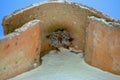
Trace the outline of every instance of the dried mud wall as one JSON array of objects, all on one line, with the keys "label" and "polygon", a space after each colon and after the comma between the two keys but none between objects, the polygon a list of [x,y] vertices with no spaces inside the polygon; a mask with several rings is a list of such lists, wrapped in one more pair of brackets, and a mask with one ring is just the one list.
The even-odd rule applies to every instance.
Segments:
[{"label": "dried mud wall", "polygon": [[62,2],[46,2],[41,4],[39,3],[28,7],[19,11],[17,11],[12,14],[4,19],[3,22],[4,30],[5,34],[7,34],[13,31],[17,28],[22,26],[25,23],[31,20],[37,19],[41,20],[41,24],[40,28],[41,34],[41,42],[44,42],[42,43],[41,44],[41,56],[45,55],[45,52],[51,50],[52,48],[53,47],[49,46],[50,41],[46,38],[46,36],[57,29],[62,29],[60,28],[66,29],[69,33],[70,31],[71,35],[74,39],[71,46],[72,47],[76,48],[74,49],[83,50],[84,52],[85,46],[85,38],[87,22],[87,17],[89,16],[93,16],[100,17],[104,18],[109,21],[114,21],[114,20],[105,15],[102,14],[102,13],[95,10],[91,8],[78,4],[74,3]]},{"label": "dried mud wall", "polygon": [[3,38],[3,39],[0,40],[0,80],[5,80],[9,78],[24,72],[30,70],[34,68],[34,63],[39,64],[37,65],[41,64],[39,62],[40,44],[40,35],[39,22],[38,20],[36,21],[37,20],[33,21],[27,23],[20,28],[17,29]]},{"label": "dried mud wall", "polygon": [[[110,27],[98,21],[92,19],[88,20],[88,16],[93,16],[104,19],[108,22],[116,22],[120,23],[120,22],[113,19],[94,9],[80,4],[64,2],[47,2],[45,3],[39,3],[20,10],[15,12],[12,14],[4,18],[3,23],[4,32],[6,36],[8,36],[1,40],[0,41],[0,66],[1,64],[0,68],[0,78],[3,79],[11,77],[23,72],[29,70],[33,67],[33,63],[37,61],[39,64],[39,57],[38,55],[42,56],[46,54],[45,52],[46,52],[52,49],[52,48],[53,47],[49,46],[50,42],[46,37],[48,35],[52,32],[58,29],[64,29],[68,31],[71,35],[74,40],[73,41],[71,47],[72,47],[78,50],[83,50],[83,53],[85,50],[85,61],[89,64],[111,72],[120,74],[120,68],[119,49],[119,45],[120,29],[114,26]],[[29,21],[33,20],[33,23],[29,25],[30,27],[20,33],[19,30],[21,26],[26,28],[27,27],[22,25],[29,22]],[[11,34],[17,34],[10,38],[9,39],[9,35],[13,35]],[[37,21],[40,20],[40,24],[39,26],[39,22],[35,22],[37,18]],[[87,30],[86,32],[86,28],[87,26]],[[17,31],[16,29],[18,29],[18,33]]]},{"label": "dried mud wall", "polygon": [[113,73],[120,74],[120,24],[112,22],[107,22],[103,19],[96,18],[94,17],[90,17],[89,20],[89,24],[86,31],[87,36],[86,38],[86,42],[85,57],[85,61],[89,64],[102,69],[103,70],[105,70]]}]

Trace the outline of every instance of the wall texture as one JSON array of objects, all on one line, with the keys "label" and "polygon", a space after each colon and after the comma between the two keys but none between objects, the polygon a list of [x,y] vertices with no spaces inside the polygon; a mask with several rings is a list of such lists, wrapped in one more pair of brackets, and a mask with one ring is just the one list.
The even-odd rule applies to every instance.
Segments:
[{"label": "wall texture", "polygon": [[40,45],[40,34],[39,23],[38,19],[36,22],[35,20],[30,22],[29,22],[24,25],[20,28],[11,33],[4,38],[5,39],[0,40],[0,80],[6,80],[6,79],[14,76],[24,72],[30,70],[34,68],[34,63],[40,64],[39,61]]},{"label": "wall texture", "polygon": [[[5,38],[1,39],[0,42],[0,80],[9,78],[16,75],[28,70],[33,69],[31,68],[35,67],[34,63],[40,64],[40,57],[46,54],[45,52],[46,52],[52,49],[52,47],[48,44],[50,44],[50,40],[46,38],[46,36],[58,29],[64,29],[70,33],[73,39],[71,47],[75,48],[77,50],[81,50],[85,51],[85,61],[89,64],[110,72],[120,74],[120,56],[119,52],[120,48],[120,32],[119,21],[115,20],[104,14],[92,8],[80,4],[65,2],[48,2],[44,3],[41,3],[35,4],[15,12],[12,14],[8,16],[3,19],[3,23],[4,33],[6,34]],[[89,16],[94,16],[96,17],[92,17],[88,19]],[[103,19],[107,20],[103,22]],[[39,20],[41,20],[40,24]],[[99,18],[94,18],[97,17]],[[118,23],[113,23],[116,22]]]},{"label": "wall texture", "polygon": [[104,70],[112,72],[118,74],[120,74],[120,24],[119,24],[112,22],[107,22],[102,19],[97,18],[93,17],[89,18],[89,25],[88,25],[86,33],[87,33],[86,42],[85,57],[85,61],[89,64],[95,66]]},{"label": "wall texture", "polygon": [[45,3],[40,3],[33,5],[30,6],[26,8],[19,11],[17,11],[5,18],[3,21],[4,30],[5,34],[7,34],[13,31],[17,28],[20,27],[27,22],[31,20],[37,19],[41,20],[41,24],[40,28],[41,34],[41,42],[45,42],[46,43],[41,43],[41,56],[46,54],[45,53],[45,52],[50,50],[53,48],[48,44],[50,43],[46,36],[47,35],[56,30],[61,28],[65,29],[69,32],[70,32],[72,36],[74,39],[71,46],[72,47],[76,48],[74,49],[79,49],[84,51],[85,47],[85,37],[86,33],[87,19],[88,16],[93,16],[105,18],[108,21],[114,21],[116,20],[112,19],[109,17],[94,9],[80,4],[75,3],[61,2],[47,2]]}]

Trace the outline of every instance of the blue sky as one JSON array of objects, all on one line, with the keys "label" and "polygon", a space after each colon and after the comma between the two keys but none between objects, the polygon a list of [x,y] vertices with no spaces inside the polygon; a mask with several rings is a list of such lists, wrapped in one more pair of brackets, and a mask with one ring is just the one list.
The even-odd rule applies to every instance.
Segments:
[{"label": "blue sky", "polygon": [[[67,0],[69,1],[81,3],[94,8],[99,10],[100,11],[101,11],[110,16],[116,19],[119,19],[120,21],[120,11],[119,7],[120,3],[120,0]],[[1,0],[0,3],[0,38],[2,38],[4,34],[3,31],[2,27],[1,23],[2,25],[2,20],[4,16],[8,15],[14,11],[18,9],[24,8],[25,7],[29,5],[34,3],[46,1],[47,0]]]}]

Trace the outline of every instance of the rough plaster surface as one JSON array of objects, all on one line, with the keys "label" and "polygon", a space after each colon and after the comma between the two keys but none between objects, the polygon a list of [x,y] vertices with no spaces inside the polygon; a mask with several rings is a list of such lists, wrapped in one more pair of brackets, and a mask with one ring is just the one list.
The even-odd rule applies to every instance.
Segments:
[{"label": "rough plaster surface", "polygon": [[[16,11],[12,14],[6,17],[3,21],[4,31],[6,35],[4,39],[0,40],[0,51],[4,53],[5,51],[5,54],[0,53],[1,60],[0,65],[4,66],[0,66],[0,70],[1,72],[5,72],[6,71],[5,75],[2,74],[3,77],[11,75],[12,76],[27,70],[31,65],[28,60],[28,59],[25,58],[29,58],[31,64],[31,62],[35,57],[36,53],[31,52],[35,50],[28,48],[32,46],[29,45],[33,45],[36,51],[40,53],[41,56],[45,55],[47,50],[48,51],[52,49],[52,48],[53,47],[49,46],[50,40],[46,39],[46,36],[57,29],[64,29],[72,34],[71,37],[75,38],[74,39],[72,43],[71,47],[76,50],[79,51],[79,50],[84,52],[86,49],[85,58],[86,62],[92,65],[95,64],[94,66],[101,68],[101,69],[109,71],[115,73],[120,73],[120,67],[119,48],[119,41],[120,43],[119,36],[120,32],[119,31],[120,26],[119,24],[120,22],[114,19],[113,19],[106,15],[94,9],[81,4],[65,2],[47,2],[43,3],[37,3],[23,9]],[[18,69],[17,73],[13,70],[14,75],[9,73],[11,70],[8,71],[8,74],[6,68],[3,64],[8,65],[8,64],[9,62],[14,64],[16,60],[22,61],[20,62],[22,63],[28,61],[28,65],[27,64],[22,64],[23,66],[27,65],[28,67],[24,69],[23,67],[20,66],[20,63],[17,66],[21,67],[20,69],[16,68],[16,64],[14,68],[14,66],[15,65],[9,65],[11,67],[8,69],[14,69],[12,68]],[[89,27],[89,30],[87,27],[87,31],[86,33],[86,28],[88,25],[88,16],[94,16],[103,19],[97,19],[98,23],[94,22],[95,17],[90,19],[92,20],[93,18],[93,23],[95,23],[95,26]],[[37,26],[37,27],[31,31],[28,27],[24,27],[25,26],[30,26],[28,25]],[[24,46],[25,51],[29,51],[27,53],[22,52],[22,51],[19,47],[23,47]],[[38,26],[33,24],[41,20],[41,23],[39,27]],[[33,23],[22,25],[32,20],[34,20]],[[18,47],[14,46],[18,45],[17,41],[20,42]],[[41,50],[37,47],[41,46]],[[109,27],[104,27],[104,25],[106,25]],[[95,29],[99,31],[94,32]],[[17,56],[21,56],[19,58],[15,57]],[[101,38],[101,41],[97,40]],[[21,54],[15,54],[19,52]],[[28,55],[30,54],[34,54],[34,56],[32,55]],[[22,28],[18,28],[22,26],[23,26]],[[31,35],[33,35],[32,39]],[[9,48],[8,50],[5,48]],[[36,64],[32,65],[36,66]],[[92,44],[95,43],[96,45]],[[98,24],[100,23],[101,25]],[[87,33],[87,38],[86,36]],[[10,45],[7,44],[9,43]]]},{"label": "rough plaster surface", "polygon": [[31,20],[37,19],[41,20],[41,24],[40,28],[41,32],[41,42],[45,42],[46,43],[41,43],[41,55],[45,55],[45,52],[51,50],[51,46],[49,46],[50,41],[47,38],[46,40],[46,35],[47,35],[52,32],[56,30],[57,29],[61,28],[65,29],[71,33],[74,39],[71,46],[79,50],[83,50],[84,52],[85,46],[85,38],[87,22],[87,17],[89,16],[93,16],[105,18],[108,21],[115,21],[115,20],[94,9],[92,8],[90,8],[81,4],[66,2],[43,2],[45,3],[40,3],[34,4],[28,7],[15,12],[4,19],[3,22],[4,30],[5,34],[7,34],[11,32],[15,29],[22,26],[22,25]]},{"label": "rough plaster surface", "polygon": [[65,49],[64,48],[61,52],[57,53],[54,51],[50,51],[49,54],[48,54],[43,57],[42,58],[43,62],[41,66],[35,69],[28,72],[22,74],[13,78],[9,79],[10,80],[120,80],[120,76],[109,73],[101,70],[94,67],[92,67],[86,64],[83,59],[82,53],[80,53],[76,54],[69,51]]},{"label": "rough plaster surface", "polygon": [[32,69],[34,68],[33,63],[38,63],[39,66],[39,61],[38,61],[40,50],[40,37],[39,22],[38,20],[34,20],[34,21],[29,22],[24,25],[20,28],[11,33],[4,38],[0,40],[0,80],[4,80],[8,78],[12,77],[19,74]]},{"label": "rough plaster surface", "polygon": [[87,35],[86,39],[86,43],[85,58],[86,62],[92,65],[100,68],[104,70],[105,70],[118,74],[120,74],[120,25],[117,23],[112,22],[112,25],[111,22],[107,22],[103,19],[96,18],[94,17],[90,17],[89,20],[89,24],[86,31]]}]

